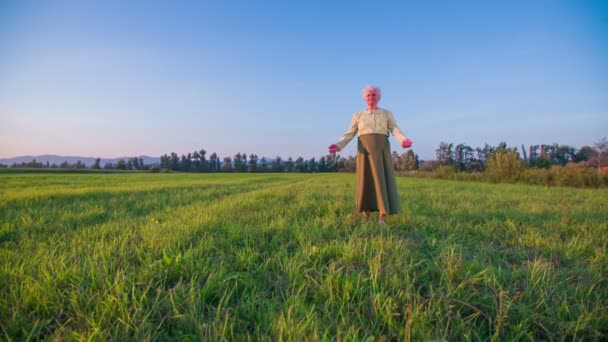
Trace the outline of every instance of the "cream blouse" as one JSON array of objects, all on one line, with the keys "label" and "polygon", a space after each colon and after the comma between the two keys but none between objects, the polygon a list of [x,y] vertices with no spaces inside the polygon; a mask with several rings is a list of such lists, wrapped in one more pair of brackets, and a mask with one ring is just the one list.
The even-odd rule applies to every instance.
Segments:
[{"label": "cream blouse", "polygon": [[376,110],[365,110],[354,113],[349,129],[346,132],[336,144],[342,150],[353,138],[357,134],[359,136],[372,133],[388,135],[390,131],[400,144],[407,138],[399,128],[397,125],[392,112],[385,109],[379,108]]}]

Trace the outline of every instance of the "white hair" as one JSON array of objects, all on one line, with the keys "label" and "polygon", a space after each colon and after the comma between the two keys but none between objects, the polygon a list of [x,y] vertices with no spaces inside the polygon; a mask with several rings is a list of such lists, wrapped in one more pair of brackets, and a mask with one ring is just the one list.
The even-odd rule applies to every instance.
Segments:
[{"label": "white hair", "polygon": [[373,85],[366,85],[362,90],[362,96],[365,101],[366,99],[366,94],[371,91],[375,91],[378,95],[378,100],[381,98],[382,94],[381,90],[380,88]]}]

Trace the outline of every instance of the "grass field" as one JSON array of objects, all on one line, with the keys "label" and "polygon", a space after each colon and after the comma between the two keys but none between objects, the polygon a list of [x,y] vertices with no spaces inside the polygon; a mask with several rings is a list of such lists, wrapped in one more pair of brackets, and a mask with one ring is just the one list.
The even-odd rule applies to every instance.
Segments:
[{"label": "grass field", "polygon": [[190,339],[235,340],[397,339],[402,340],[600,340],[608,338],[608,191],[418,179],[398,179],[404,213],[391,217],[385,227],[354,214],[355,177],[351,174],[0,174],[0,340],[48,339],[141,340]]}]

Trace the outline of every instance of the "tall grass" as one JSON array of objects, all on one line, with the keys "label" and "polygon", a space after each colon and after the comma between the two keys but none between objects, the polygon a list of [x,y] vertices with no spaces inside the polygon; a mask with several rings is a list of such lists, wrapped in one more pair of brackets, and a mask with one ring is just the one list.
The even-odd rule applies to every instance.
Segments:
[{"label": "tall grass", "polygon": [[0,176],[0,337],[10,340],[39,339],[132,339],[136,340],[177,339],[249,340],[268,339],[365,339],[369,337],[420,340],[515,340],[604,339],[608,333],[608,211],[607,190],[558,188],[505,184],[471,183],[429,179],[398,179],[404,214],[390,217],[388,226],[379,225],[354,213],[355,177],[347,174],[9,174]]}]

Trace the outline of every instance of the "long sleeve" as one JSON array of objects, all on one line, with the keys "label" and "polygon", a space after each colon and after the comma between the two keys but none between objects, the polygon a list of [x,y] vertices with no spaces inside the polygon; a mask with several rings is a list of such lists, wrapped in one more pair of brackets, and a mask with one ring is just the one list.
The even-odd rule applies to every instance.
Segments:
[{"label": "long sleeve", "polygon": [[402,142],[408,138],[405,135],[400,129],[397,124],[395,119],[391,111],[387,111],[388,115],[388,126],[389,132],[391,132],[395,138],[400,142],[398,143],[404,143]]},{"label": "long sleeve", "polygon": [[353,139],[356,134],[358,130],[358,125],[359,113],[355,113],[353,116],[349,127],[345,134],[344,134],[336,144],[340,149],[344,149],[349,142]]}]

